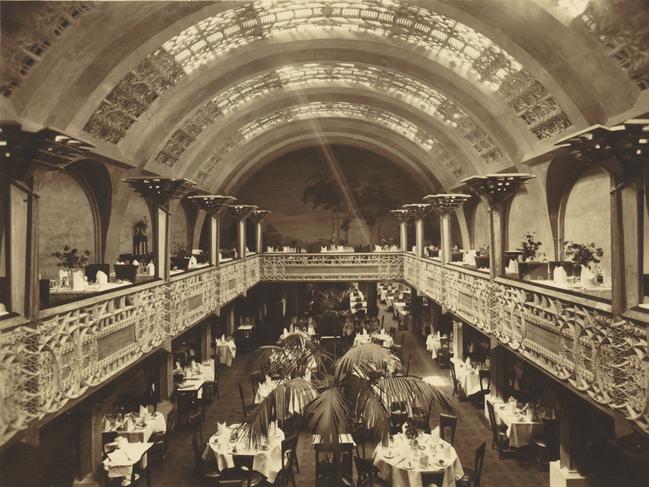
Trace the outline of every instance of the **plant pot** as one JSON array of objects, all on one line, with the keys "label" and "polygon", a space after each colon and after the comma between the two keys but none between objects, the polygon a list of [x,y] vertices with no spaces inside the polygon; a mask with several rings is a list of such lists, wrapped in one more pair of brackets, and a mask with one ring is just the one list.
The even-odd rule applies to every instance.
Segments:
[{"label": "plant pot", "polygon": [[451,261],[454,262],[461,262],[463,259],[463,255],[464,255],[462,251],[454,251],[456,252],[451,252]]},{"label": "plant pot", "polygon": [[181,257],[173,256],[175,257],[171,257],[171,263],[172,267],[186,271],[188,270],[190,259],[189,257]]},{"label": "plant pot", "polygon": [[490,257],[488,256],[475,256],[475,261],[476,267],[477,269],[486,268],[488,269],[490,266]]},{"label": "plant pot", "polygon": [[531,261],[527,262],[519,262],[519,278],[525,280],[549,280],[549,270],[547,262],[536,262]]},{"label": "plant pot", "polygon": [[429,249],[428,253],[429,257],[439,257],[440,250],[438,249]]}]

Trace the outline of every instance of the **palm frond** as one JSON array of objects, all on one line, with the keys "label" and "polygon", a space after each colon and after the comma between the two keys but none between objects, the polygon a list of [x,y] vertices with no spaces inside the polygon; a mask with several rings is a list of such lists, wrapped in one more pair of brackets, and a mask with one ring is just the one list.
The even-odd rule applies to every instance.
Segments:
[{"label": "palm frond", "polygon": [[250,442],[254,444],[262,442],[268,435],[270,423],[274,421],[282,421],[291,416],[293,410],[302,411],[313,401],[317,394],[311,383],[301,378],[281,381],[251,412],[247,419],[242,422],[240,428],[244,433],[249,435]]},{"label": "palm frond", "polygon": [[353,373],[362,377],[369,377],[375,375],[378,371],[384,375],[392,366],[397,367],[400,360],[387,349],[377,344],[369,343],[360,345],[350,348],[338,361],[335,366],[334,377],[337,382],[341,382]]},{"label": "palm frond", "polygon": [[454,400],[441,390],[417,377],[407,376],[402,377],[385,377],[378,380],[376,387],[381,393],[384,400],[390,403],[399,401],[405,403],[408,410],[421,409],[425,411],[450,413],[454,414],[456,409]]},{"label": "palm frond", "polygon": [[305,409],[305,414],[308,419],[308,424],[311,432],[320,436],[323,445],[336,445],[340,434],[350,432],[349,417],[349,410],[341,389],[337,386],[333,386],[320,393]]}]

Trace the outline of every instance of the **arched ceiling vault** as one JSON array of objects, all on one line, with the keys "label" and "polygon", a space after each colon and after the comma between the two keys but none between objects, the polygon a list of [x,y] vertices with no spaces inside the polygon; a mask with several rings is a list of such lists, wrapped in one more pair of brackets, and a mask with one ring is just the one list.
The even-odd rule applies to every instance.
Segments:
[{"label": "arched ceiling vault", "polygon": [[[317,1],[268,1],[250,2],[63,2],[9,9],[9,22],[3,14],[3,91],[21,118],[91,140],[104,155],[172,173],[199,166],[207,161],[188,157],[205,155],[208,142],[204,129],[224,128],[224,133],[207,132],[213,141],[240,139],[247,133],[265,133],[262,124],[293,123],[290,108],[258,103],[257,120],[245,119],[246,90],[256,91],[256,81],[269,84],[268,95],[308,88],[313,104],[333,93],[358,90],[346,107],[319,106],[315,117],[349,117],[409,134],[410,142],[425,149],[430,134],[452,159],[445,164],[428,160],[424,164],[449,183],[453,166],[484,171],[500,152],[504,164],[518,164],[526,154],[543,152],[558,136],[596,122],[602,122],[631,107],[641,91],[649,86],[648,40],[640,34],[635,20],[648,18],[642,9],[620,19],[604,0],[510,2],[414,0]],[[225,94],[242,102],[220,111],[223,119],[185,125],[215,97]],[[321,65],[335,63],[342,76]],[[385,123],[398,110],[399,123]],[[582,5],[577,14],[565,6]],[[294,108],[297,119],[308,116]],[[317,65],[307,75],[308,63]],[[290,77],[301,69],[305,76]]]},{"label": "arched ceiling vault", "polygon": [[294,141],[307,141],[315,143],[345,137],[349,145],[365,146],[375,152],[384,151],[388,157],[422,184],[427,190],[436,191],[452,188],[453,180],[445,171],[432,172],[427,162],[435,157],[415,143],[403,136],[383,127],[370,124],[361,120],[331,117],[322,117],[315,119],[297,120],[289,124],[280,124],[259,135],[255,147],[245,145],[237,148],[220,162],[219,170],[212,173],[207,186],[216,191],[224,191],[240,185],[238,181],[250,178],[258,171],[258,162],[271,157],[274,151],[290,150]]},{"label": "arched ceiling vault", "polygon": [[[285,154],[305,148],[318,146],[322,143],[355,146],[378,154],[393,162],[410,176],[413,182],[421,191],[426,193],[443,191],[443,187],[441,183],[430,176],[430,172],[421,166],[417,161],[419,154],[410,152],[407,147],[378,140],[370,134],[363,134],[364,127],[355,127],[348,123],[346,132],[340,132],[337,127],[329,127],[331,121],[322,118],[319,122],[321,130],[318,134],[314,134],[309,123],[301,122],[302,127],[291,131],[296,135],[289,137],[279,137],[272,133],[267,136],[269,142],[258,148],[256,152],[247,151],[243,155],[245,163],[237,165],[236,171],[229,173],[229,179],[225,180],[217,186],[218,191],[229,194],[237,194],[240,188],[244,185],[268,164]],[[280,127],[275,132],[283,132]]]},{"label": "arched ceiling vault", "polygon": [[[372,124],[390,128],[395,132],[406,136],[429,151],[444,150],[453,162],[447,166],[456,178],[476,173],[487,166],[480,158],[477,151],[455,131],[448,130],[441,122],[426,116],[423,112],[407,105],[381,99],[368,90],[330,87],[326,89],[298,89],[278,94],[247,105],[237,112],[206,130],[176,164],[178,173],[191,178],[204,179],[197,175],[205,169],[206,156],[217,154],[221,158],[227,146],[255,144],[254,135],[265,130],[265,125],[289,122],[295,117],[306,118],[309,114],[306,108],[293,108],[298,106],[308,107],[316,115],[328,111],[334,112],[335,116],[348,116],[354,119],[362,119]],[[496,168],[500,164],[491,164]]]}]

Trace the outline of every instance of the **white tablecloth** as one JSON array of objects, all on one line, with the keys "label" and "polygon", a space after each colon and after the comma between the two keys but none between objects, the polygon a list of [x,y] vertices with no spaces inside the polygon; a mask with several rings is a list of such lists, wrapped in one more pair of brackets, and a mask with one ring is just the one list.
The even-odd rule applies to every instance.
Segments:
[{"label": "white tablecloth", "polygon": [[481,391],[479,373],[478,369],[473,368],[460,360],[452,357],[451,361],[454,368],[457,380],[460,382],[467,396],[475,394]]},{"label": "white tablecloth", "polygon": [[139,426],[140,419],[139,416],[132,416],[130,421],[127,422],[128,429],[123,429],[123,425],[116,428],[104,428],[104,432],[117,431],[119,436],[125,437],[130,443],[141,442],[147,442],[153,433],[161,432],[162,433],[166,432],[166,421],[164,416],[161,412],[157,412],[144,418],[144,426]]},{"label": "white tablecloth", "polygon": [[[374,452],[373,457],[374,465],[379,469],[379,476],[383,479],[391,482],[393,487],[422,487],[422,472],[444,473],[443,484],[437,487],[454,487],[459,479],[463,477],[464,473],[461,463],[452,445],[440,439],[435,432],[431,435],[422,434],[418,440],[419,444],[424,449],[413,450],[403,434],[395,435],[393,445],[385,447],[379,443]],[[420,461],[422,454],[428,457],[428,461],[423,467]],[[439,464],[440,459],[444,461],[443,466]]]},{"label": "white tablecloth", "polygon": [[198,399],[202,398],[203,386],[206,382],[213,382],[215,378],[214,373],[214,361],[211,359],[201,364],[197,364],[197,368],[193,369],[189,367],[185,369],[185,380],[178,386],[178,390],[183,391],[196,391]]},{"label": "white tablecloth", "polygon": [[512,412],[510,406],[499,399],[496,399],[490,396],[486,396],[486,400],[490,401],[494,406],[494,411],[497,421],[507,426],[507,435],[509,439],[509,443],[511,447],[520,447],[528,445],[543,431],[543,424],[537,421],[529,420],[524,415],[517,412]]},{"label": "white tablecloth", "polygon": [[104,467],[106,470],[109,478],[114,478],[123,477],[131,480],[133,466],[141,460],[145,454],[153,445],[153,443],[143,442],[135,442],[133,443],[126,443],[112,452],[108,454],[107,458],[104,462]]},{"label": "white tablecloth", "polygon": [[[277,473],[282,469],[281,454],[281,443],[285,437],[284,433],[280,428],[276,428],[276,433],[270,440],[266,449],[258,448],[254,445],[249,446],[247,436],[242,432],[238,433],[241,437],[235,442],[230,442],[230,433],[239,425],[231,425],[225,434],[218,433],[212,436],[208,443],[208,448],[214,453],[218,467],[221,470],[234,467],[234,463],[233,454],[246,455],[254,455],[253,469],[261,473],[267,478],[270,483],[274,483]],[[203,459],[207,459],[208,449],[203,454]],[[236,447],[236,452],[231,451]]]},{"label": "white tablecloth", "polygon": [[364,344],[371,343],[373,339],[378,340],[382,342],[382,346],[389,348],[393,346],[394,342],[392,338],[389,334],[368,334],[360,333],[355,336],[354,342],[354,346]]},{"label": "white tablecloth", "polygon": [[230,367],[232,362],[236,356],[236,345],[233,339],[226,339],[224,342],[220,339],[216,339],[216,351],[219,363],[224,364]]}]

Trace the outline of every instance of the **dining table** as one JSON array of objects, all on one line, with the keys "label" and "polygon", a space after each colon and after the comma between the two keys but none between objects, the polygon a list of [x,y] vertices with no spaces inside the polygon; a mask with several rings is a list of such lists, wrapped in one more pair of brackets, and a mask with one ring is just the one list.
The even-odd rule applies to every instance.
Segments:
[{"label": "dining table", "polygon": [[130,443],[139,442],[147,442],[153,433],[166,433],[166,420],[164,416],[161,412],[155,412],[151,414],[147,411],[146,413],[140,412],[139,414],[133,413],[128,414],[122,419],[105,417],[102,429],[104,433],[109,432],[117,432],[119,436],[126,438]]},{"label": "dining table", "polygon": [[451,363],[454,368],[456,377],[462,386],[466,396],[470,396],[481,391],[480,377],[478,368],[474,367],[469,363],[458,358],[451,358]]},{"label": "dining table", "polygon": [[384,332],[382,333],[359,333],[355,335],[353,346],[356,346],[364,344],[371,343],[376,340],[381,342],[383,347],[390,348],[394,345],[394,341],[391,335]]},{"label": "dining table", "polygon": [[531,411],[525,412],[518,408],[516,402],[506,402],[501,399],[488,394],[485,398],[485,409],[487,400],[494,406],[494,413],[497,421],[507,427],[506,433],[509,439],[509,445],[516,448],[525,446],[531,444],[543,431],[543,423],[535,419]]},{"label": "dining table", "polygon": [[211,359],[202,363],[195,363],[192,365],[187,367],[183,370],[184,374],[184,380],[177,386],[177,390],[183,392],[195,392],[198,399],[202,398],[203,387],[206,382],[212,382],[215,380],[213,359]]},{"label": "dining table", "polygon": [[426,347],[427,351],[431,352],[432,359],[436,359],[439,352],[441,348],[441,337],[438,331],[438,334],[428,334],[426,341]]},{"label": "dining table", "polygon": [[130,485],[130,481],[133,472],[133,468],[138,462],[142,461],[142,467],[146,469],[146,454],[153,445],[151,442],[130,442],[124,438],[118,437],[114,443],[115,449],[107,454],[103,464],[109,478],[122,478],[127,479],[122,484],[123,486]]},{"label": "dining table", "polygon": [[440,438],[438,427],[429,434],[420,432],[415,443],[402,433],[392,436],[387,444],[379,443],[376,447],[373,454],[373,462],[379,473],[379,477],[391,483],[392,487],[424,487],[422,481],[422,473],[440,474],[443,478],[442,484],[437,487],[454,487],[457,481],[465,475],[459,458],[453,446],[449,443]]},{"label": "dining table", "polygon": [[269,428],[268,438],[260,444],[251,443],[246,432],[239,428],[240,424],[232,424],[228,427],[224,423],[218,425],[217,432],[211,436],[201,458],[207,462],[211,451],[215,458],[219,470],[234,467],[234,455],[248,455],[253,456],[253,469],[264,475],[269,483],[273,483],[278,473],[282,468],[282,442],[285,438],[284,432],[273,422]]}]

